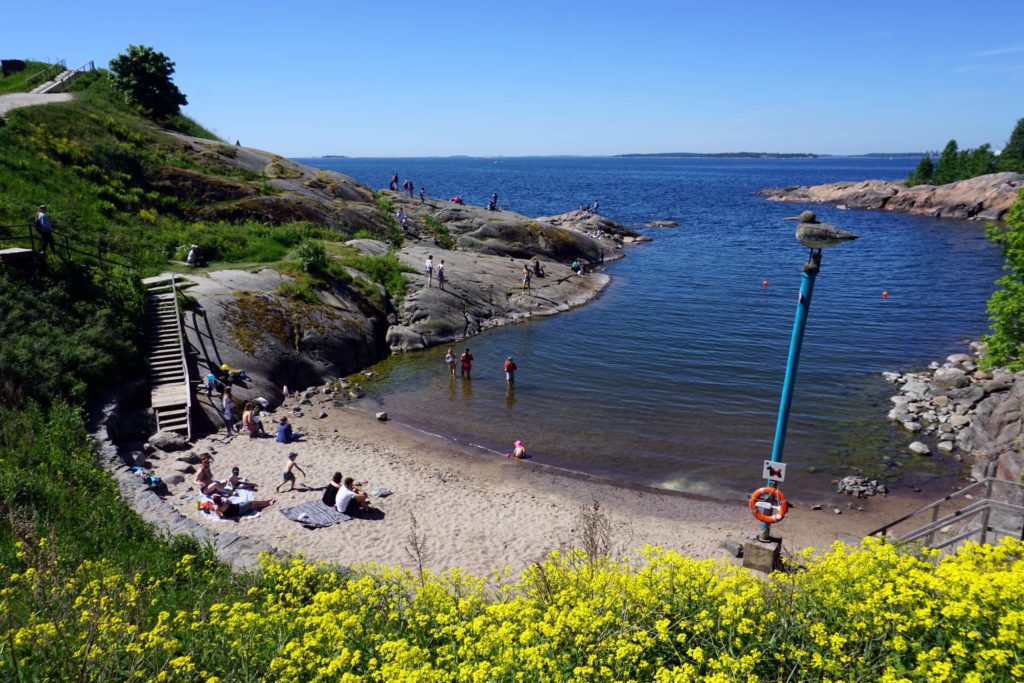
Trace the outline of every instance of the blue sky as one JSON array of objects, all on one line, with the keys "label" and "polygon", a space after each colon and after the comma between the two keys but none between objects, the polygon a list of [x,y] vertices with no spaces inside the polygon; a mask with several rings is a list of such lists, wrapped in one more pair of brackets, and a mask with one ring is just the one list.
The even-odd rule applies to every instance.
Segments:
[{"label": "blue sky", "polygon": [[999,149],[1024,111],[1024,1],[912,1],[664,2],[632,1],[386,2],[192,2],[57,2],[12,4],[4,9],[0,48],[5,58],[66,59],[70,65],[92,60],[103,66],[130,44],[150,45],[176,62],[175,82],[190,100],[185,112],[224,138],[289,156],[340,155],[365,156],[604,154],[679,151],[767,151],[848,154],[939,149],[952,137],[963,147],[989,143]]}]

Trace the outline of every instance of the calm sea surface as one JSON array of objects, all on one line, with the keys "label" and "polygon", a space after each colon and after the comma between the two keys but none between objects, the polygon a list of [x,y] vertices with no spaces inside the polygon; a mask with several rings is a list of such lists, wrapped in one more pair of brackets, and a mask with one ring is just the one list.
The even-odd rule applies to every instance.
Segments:
[{"label": "calm sea surface", "polygon": [[[374,187],[385,187],[392,173],[411,178],[432,197],[461,196],[479,206],[495,191],[504,207],[532,217],[560,213],[599,199],[602,214],[653,236],[656,241],[627,250],[627,257],[606,268],[614,280],[597,300],[571,312],[492,331],[468,341],[476,358],[472,382],[447,379],[443,348],[398,355],[375,368],[383,376],[366,388],[396,420],[498,451],[510,450],[513,439],[522,439],[536,461],[625,481],[730,498],[760,485],[761,462],[770,454],[805,250],[793,238],[794,223],[781,220],[809,207],[768,202],[754,193],[764,187],[874,178],[900,179],[917,163],[914,159],[858,159],[772,160],[576,158],[320,159],[302,161],[350,175]],[[883,455],[902,456],[910,439],[886,422],[891,387],[879,377],[883,370],[913,370],[965,348],[965,341],[986,332],[985,304],[1002,265],[999,250],[985,239],[982,224],[816,206],[820,219],[863,234],[861,240],[826,251],[813,295],[786,444],[787,490],[827,490],[834,477],[857,467],[878,476]],[[947,458],[936,458],[893,477],[897,486],[950,474]],[[511,354],[520,368],[514,392],[506,389],[501,364]],[[656,218],[676,220],[680,227],[660,231],[641,227]]]}]

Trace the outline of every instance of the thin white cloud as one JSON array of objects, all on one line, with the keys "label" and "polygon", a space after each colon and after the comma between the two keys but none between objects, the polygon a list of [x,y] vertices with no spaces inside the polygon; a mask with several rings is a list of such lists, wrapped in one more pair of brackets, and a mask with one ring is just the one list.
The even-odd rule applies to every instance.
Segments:
[{"label": "thin white cloud", "polygon": [[973,57],[982,58],[998,56],[1020,52],[1024,52],[1024,45],[1017,45],[1015,46],[1011,46],[987,50],[974,53]]}]

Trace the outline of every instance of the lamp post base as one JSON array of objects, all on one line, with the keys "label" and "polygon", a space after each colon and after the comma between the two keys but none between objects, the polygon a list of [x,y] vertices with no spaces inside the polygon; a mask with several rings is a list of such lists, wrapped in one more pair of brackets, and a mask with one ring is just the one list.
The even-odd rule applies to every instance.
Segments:
[{"label": "lamp post base", "polygon": [[756,538],[745,543],[743,554],[743,567],[749,569],[760,571],[764,573],[770,573],[781,566],[781,538],[770,538],[766,541]]}]

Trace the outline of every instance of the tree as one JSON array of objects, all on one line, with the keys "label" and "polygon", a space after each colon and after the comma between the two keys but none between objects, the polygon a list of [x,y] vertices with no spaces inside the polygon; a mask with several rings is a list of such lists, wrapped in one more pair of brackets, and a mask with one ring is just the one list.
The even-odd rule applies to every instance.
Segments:
[{"label": "tree", "polygon": [[998,170],[1003,171],[1014,171],[1020,173],[1024,173],[1024,118],[1018,119],[1018,121],[998,160]]},{"label": "tree", "polygon": [[165,55],[147,46],[130,45],[126,54],[117,55],[110,63],[111,79],[115,87],[124,93],[127,102],[141,110],[146,116],[156,119],[164,119],[180,112],[180,106],[187,104],[187,100],[170,78],[174,72],[174,63]]},{"label": "tree", "polygon": [[995,172],[995,155],[991,148],[991,144],[985,143],[977,148],[966,150],[961,153],[960,164],[961,178],[965,179],[972,178]]},{"label": "tree", "polygon": [[931,184],[934,172],[934,165],[930,156],[925,156],[919,163],[915,170],[908,176],[907,186],[912,186],[922,184]]},{"label": "tree", "polygon": [[994,224],[987,224],[986,231],[988,237],[1003,247],[1005,263],[1003,268],[1006,274],[995,282],[1001,288],[993,292],[987,307],[989,316],[991,333],[984,338],[986,349],[983,359],[984,367],[1006,367],[1015,371],[1024,369],[1024,190],[1020,190],[1016,201],[1005,218],[1006,227],[1002,230]]},{"label": "tree", "polygon": [[948,142],[941,155],[934,173],[933,179],[934,185],[941,185],[953,182],[960,179],[961,175],[960,170],[960,162],[957,141],[954,139]]}]

